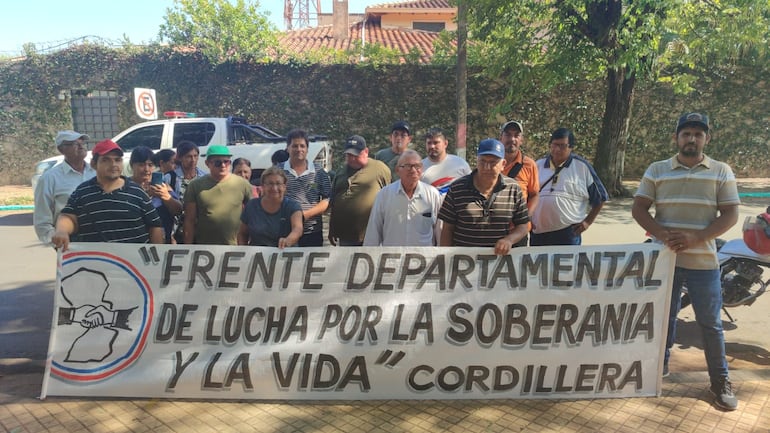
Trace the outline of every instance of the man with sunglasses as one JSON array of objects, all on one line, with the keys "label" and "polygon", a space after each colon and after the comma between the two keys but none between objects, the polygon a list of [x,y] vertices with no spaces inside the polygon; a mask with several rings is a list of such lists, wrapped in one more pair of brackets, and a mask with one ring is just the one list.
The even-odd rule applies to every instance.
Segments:
[{"label": "man with sunglasses", "polygon": [[55,223],[58,216],[66,204],[70,196],[77,186],[96,176],[96,171],[86,161],[88,135],[69,130],[58,131],[55,141],[58,150],[64,157],[64,161],[47,170],[37,182],[34,193],[34,206],[33,220],[34,228],[40,241],[49,244],[55,231]]},{"label": "man with sunglasses", "polygon": [[576,143],[573,132],[566,128],[558,128],[551,134],[549,155],[537,161],[540,187],[538,203],[532,215],[532,231],[530,246],[555,245],[581,245],[582,235],[594,221],[604,204],[608,199],[608,193],[591,164],[583,158],[572,153]]},{"label": "man with sunglasses", "polygon": [[504,146],[500,141],[488,137],[479,143],[477,151],[477,168],[467,175],[462,177],[451,184],[439,212],[439,217],[443,222],[440,237],[440,246],[458,246],[493,247],[496,255],[507,255],[514,246],[527,234],[529,218],[525,200],[520,187],[516,181],[502,174],[505,162]]},{"label": "man with sunglasses", "polygon": [[[702,333],[704,350],[710,382],[710,391],[715,397],[715,405],[724,410],[736,410],[738,403],[729,380],[723,330],[720,313],[722,305],[720,271],[715,239],[737,223],[740,203],[735,176],[727,164],[709,158],[702,152],[711,139],[708,116],[698,113],[686,113],[678,119],[674,137],[679,152],[670,159],[654,162],[647,168],[634,197],[632,216],[656,241],[664,244],[677,254],[669,316],[663,376],[667,376],[670,351],[674,343],[682,287],[686,283],[698,326]],[[649,211],[654,204],[654,217]]]},{"label": "man with sunglasses", "polygon": [[194,179],[188,186],[184,196],[184,244],[237,245],[237,234],[241,223],[240,218],[243,207],[252,197],[252,191],[250,183],[243,178],[231,174],[231,159],[232,155],[227,147],[222,145],[210,145],[206,154],[206,165],[209,170],[209,174]]}]

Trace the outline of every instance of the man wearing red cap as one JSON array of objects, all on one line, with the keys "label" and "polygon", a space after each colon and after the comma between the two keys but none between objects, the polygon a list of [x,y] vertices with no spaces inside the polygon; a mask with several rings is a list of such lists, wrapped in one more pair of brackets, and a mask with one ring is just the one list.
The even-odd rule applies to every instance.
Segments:
[{"label": "man wearing red cap", "polygon": [[52,242],[56,248],[68,249],[71,235],[77,235],[77,240],[84,242],[163,243],[163,235],[161,221],[150,199],[141,187],[127,178],[121,175],[123,168],[123,150],[112,140],[105,140],[96,144],[92,152],[91,166],[96,170],[96,177],[80,184],[73,192],[58,218],[56,224],[56,230],[52,238]]}]

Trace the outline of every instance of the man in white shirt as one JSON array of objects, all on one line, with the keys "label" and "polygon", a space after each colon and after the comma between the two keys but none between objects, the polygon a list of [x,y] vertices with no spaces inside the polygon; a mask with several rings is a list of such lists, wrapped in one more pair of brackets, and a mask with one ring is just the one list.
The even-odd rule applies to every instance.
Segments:
[{"label": "man in white shirt", "polygon": [[96,172],[85,160],[87,153],[86,141],[90,139],[88,135],[69,130],[58,131],[55,141],[58,150],[64,157],[64,161],[47,170],[38,181],[34,193],[34,202],[33,225],[39,240],[44,243],[49,244],[55,231],[55,222],[60,212],[77,186],[95,176]]},{"label": "man in white shirt", "polygon": [[451,155],[447,153],[448,142],[444,133],[440,128],[431,128],[426,134],[425,139],[426,151],[428,156],[422,160],[423,166],[422,181],[431,185],[438,189],[443,194],[445,194],[449,186],[454,180],[471,173],[471,169],[466,161],[455,155]]},{"label": "man in white shirt", "polygon": [[369,218],[363,245],[368,246],[436,246],[439,234],[437,228],[438,214],[441,204],[441,196],[436,189],[420,180],[422,165],[419,153],[409,149],[403,152],[396,164],[396,170],[399,180],[385,187],[378,192]]}]

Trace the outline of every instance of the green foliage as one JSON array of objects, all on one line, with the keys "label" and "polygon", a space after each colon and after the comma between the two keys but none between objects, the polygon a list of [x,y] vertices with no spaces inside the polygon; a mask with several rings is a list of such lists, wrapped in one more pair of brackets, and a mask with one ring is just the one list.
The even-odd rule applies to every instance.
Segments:
[{"label": "green foliage", "polygon": [[173,45],[183,47],[191,46],[201,51],[211,61],[217,63],[233,60],[245,60],[266,61],[271,47],[277,46],[276,30],[265,15],[259,11],[259,2],[248,3],[244,0],[229,1],[225,0],[174,0],[174,7],[166,10],[165,23],[161,25],[159,36]]}]

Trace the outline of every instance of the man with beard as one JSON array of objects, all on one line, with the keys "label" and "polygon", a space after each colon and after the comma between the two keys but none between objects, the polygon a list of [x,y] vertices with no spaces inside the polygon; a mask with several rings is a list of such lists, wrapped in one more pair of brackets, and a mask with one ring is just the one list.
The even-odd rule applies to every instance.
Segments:
[{"label": "man with beard", "polygon": [[452,182],[461,177],[471,173],[471,169],[466,161],[458,156],[448,154],[447,151],[448,142],[444,133],[440,128],[430,128],[426,134],[425,139],[425,143],[426,151],[428,156],[422,160],[423,167],[423,171],[421,180],[435,187],[444,195]]},{"label": "man with beard", "polygon": [[[708,116],[698,113],[687,113],[679,118],[674,136],[678,149],[678,154],[667,160],[655,162],[648,167],[634,197],[632,215],[639,225],[656,239],[677,253],[668,326],[667,342],[664,361],[663,376],[668,375],[668,364],[675,337],[677,316],[680,306],[681,289],[686,283],[698,326],[702,331],[704,352],[711,384],[710,391],[715,397],[715,405],[725,410],[735,410],[738,403],[729,380],[720,310],[722,306],[720,272],[716,251],[715,238],[724,233],[737,222],[740,201],[733,172],[727,164],[711,159],[702,152],[711,139]],[[654,203],[655,217],[649,212]]]},{"label": "man with beard", "polygon": [[78,240],[84,242],[163,243],[164,239],[161,220],[149,197],[139,185],[121,175],[123,168],[123,150],[112,140],[105,140],[96,144],[92,152],[91,166],[97,171],[95,177],[79,185],[73,192],[58,218],[52,241],[55,247],[67,250],[71,234],[78,234]]}]

